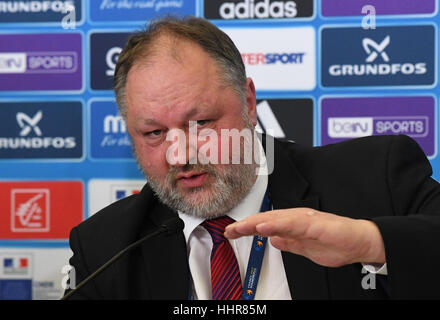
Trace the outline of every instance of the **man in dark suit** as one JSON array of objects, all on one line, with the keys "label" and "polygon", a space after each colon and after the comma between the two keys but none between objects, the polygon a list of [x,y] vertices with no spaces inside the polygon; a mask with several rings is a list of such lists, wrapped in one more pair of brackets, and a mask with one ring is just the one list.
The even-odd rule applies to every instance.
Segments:
[{"label": "man in dark suit", "polygon": [[[432,178],[428,160],[414,141],[404,136],[370,137],[323,147],[311,148],[275,139],[273,150],[263,141],[268,161],[273,157],[273,171],[269,176],[255,174],[261,166],[257,160],[245,162],[246,137],[234,146],[231,135],[221,136],[225,132],[253,132],[257,120],[255,87],[251,79],[246,77],[240,54],[232,42],[223,32],[204,20],[167,18],[152,24],[149,29],[132,36],[120,56],[115,74],[115,92],[121,114],[125,117],[138,162],[148,181],[141,193],[114,203],[71,230],[70,244],[74,254],[69,263],[75,268],[77,281],[84,279],[120,250],[156,229],[168,218],[178,216],[186,222],[183,232],[151,239],[125,256],[71,297],[85,299],[237,299],[248,294],[258,299],[339,299],[438,298],[440,251],[436,245],[440,237],[440,187]],[[246,290],[248,283],[247,261],[254,263],[253,235],[269,237],[266,248],[257,268],[262,272],[251,281],[259,290]],[[274,210],[257,214],[267,201]],[[366,269],[378,273],[366,284]],[[238,164],[231,160],[238,149],[240,153]],[[194,128],[203,138],[191,139]],[[261,151],[261,144],[255,140],[250,144]]]}]

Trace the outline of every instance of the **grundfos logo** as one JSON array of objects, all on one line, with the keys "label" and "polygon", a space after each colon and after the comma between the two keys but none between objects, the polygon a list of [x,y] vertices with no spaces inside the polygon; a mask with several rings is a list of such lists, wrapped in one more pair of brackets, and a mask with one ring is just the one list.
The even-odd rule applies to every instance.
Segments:
[{"label": "grundfos logo", "polygon": [[66,22],[65,18],[71,22],[78,22],[82,21],[82,16],[83,0],[68,0],[64,1],[58,0],[39,0],[23,1],[14,0],[10,1],[0,1],[0,24],[5,23],[47,23],[61,23]]},{"label": "grundfos logo", "polygon": [[224,0],[205,0],[204,6],[205,10],[205,17],[211,19],[280,19],[304,17],[309,17],[313,15],[313,1],[307,0],[233,0],[226,1]]},{"label": "grundfos logo", "polygon": [[422,85],[433,85],[436,81],[437,66],[436,51],[437,40],[434,25],[418,25],[416,26],[395,26],[379,27],[374,30],[364,30],[360,28],[322,28],[322,34],[321,69],[322,83],[324,87],[368,86],[399,86]]},{"label": "grundfos logo", "polygon": [[40,129],[37,125],[40,120],[41,120],[43,115],[41,110],[39,110],[32,119],[31,117],[30,117],[24,113],[20,112],[16,115],[17,122],[22,130],[20,131],[19,135],[22,136],[26,136],[32,131],[34,131],[37,136],[41,136],[42,134],[41,130]]},{"label": "grundfos logo", "polygon": [[4,102],[0,103],[0,158],[18,159],[29,158],[78,158],[82,157],[82,103],[73,101],[53,102],[48,101],[46,102]]},{"label": "grundfos logo", "polygon": [[43,117],[43,113],[40,109],[35,115],[31,116],[22,112],[17,112],[16,117],[17,123],[21,130],[19,132],[19,137],[12,138],[0,138],[0,149],[46,149],[50,148],[59,149],[71,149],[76,147],[76,141],[75,137],[51,137],[43,136],[42,131],[38,125]]},{"label": "grundfos logo", "polygon": [[10,14],[19,13],[38,13],[53,12],[62,13],[75,9],[75,4],[73,0],[67,1],[49,1],[0,1],[0,13],[6,13]]},{"label": "grundfos logo", "polygon": [[[411,63],[412,62],[400,63],[390,63],[391,59],[385,50],[390,44],[392,38],[388,35],[379,43],[377,43],[373,40],[369,38],[364,38],[362,41],[362,46],[366,54],[365,64],[350,64],[338,65],[340,64],[331,65],[329,69],[329,74],[333,76],[353,76],[376,75],[394,75],[398,74],[407,75],[421,75],[427,73],[427,66],[425,62]],[[380,61],[378,59],[382,59],[382,63],[373,63]]]}]

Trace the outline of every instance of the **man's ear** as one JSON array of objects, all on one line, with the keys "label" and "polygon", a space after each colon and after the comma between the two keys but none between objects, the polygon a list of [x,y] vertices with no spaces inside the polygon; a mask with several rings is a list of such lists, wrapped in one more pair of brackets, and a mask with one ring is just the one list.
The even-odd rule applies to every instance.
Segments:
[{"label": "man's ear", "polygon": [[246,88],[245,86],[246,92],[246,101],[247,111],[250,119],[254,127],[257,125],[257,121],[256,100],[256,93],[254,84],[252,79],[251,78],[247,78],[246,83]]}]

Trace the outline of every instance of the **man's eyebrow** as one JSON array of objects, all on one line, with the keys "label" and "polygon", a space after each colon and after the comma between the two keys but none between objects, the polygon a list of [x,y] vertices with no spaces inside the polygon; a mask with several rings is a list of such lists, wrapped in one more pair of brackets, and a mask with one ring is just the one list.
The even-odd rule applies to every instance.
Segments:
[{"label": "man's eyebrow", "polygon": [[139,119],[139,123],[143,125],[156,125],[160,124],[159,122],[153,119]]},{"label": "man's eyebrow", "polygon": [[186,112],[184,114],[184,119],[190,119],[201,112],[201,110],[200,106],[196,106],[194,107],[193,107]]},{"label": "man's eyebrow", "polygon": [[[209,109],[200,105],[191,108],[183,113],[183,119],[185,119],[185,121],[190,120],[195,116],[199,114],[204,112],[204,111]],[[146,119],[139,119],[139,123],[143,125],[160,125],[161,123],[153,118],[148,118]]]}]

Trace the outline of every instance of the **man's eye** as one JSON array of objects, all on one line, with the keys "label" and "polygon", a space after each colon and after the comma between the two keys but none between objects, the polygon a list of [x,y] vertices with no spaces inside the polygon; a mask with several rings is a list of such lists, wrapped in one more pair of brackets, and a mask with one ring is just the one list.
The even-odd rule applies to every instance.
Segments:
[{"label": "man's eye", "polygon": [[153,137],[157,137],[161,135],[162,131],[163,130],[153,130],[155,131],[146,132],[145,135],[148,136]]},{"label": "man's eye", "polygon": [[197,124],[198,126],[202,126],[206,125],[209,121],[210,120],[197,120]]}]

